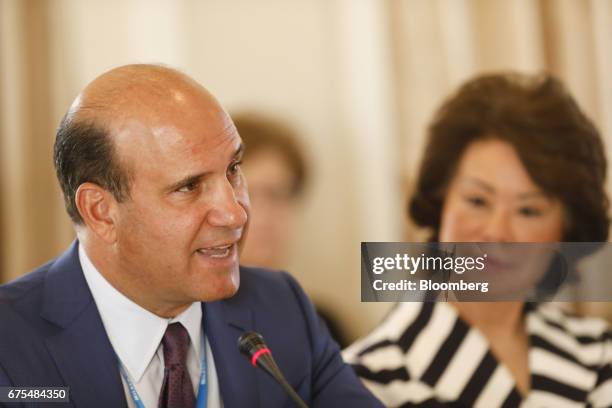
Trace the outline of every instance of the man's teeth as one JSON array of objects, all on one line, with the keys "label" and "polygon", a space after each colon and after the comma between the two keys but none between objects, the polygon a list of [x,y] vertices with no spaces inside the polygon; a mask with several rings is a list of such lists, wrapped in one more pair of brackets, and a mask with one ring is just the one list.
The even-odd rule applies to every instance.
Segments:
[{"label": "man's teeth", "polygon": [[232,247],[232,244],[228,244],[230,245],[221,246],[206,248],[202,248],[197,251],[201,253],[201,254],[214,258],[220,258],[227,257],[229,254]]}]

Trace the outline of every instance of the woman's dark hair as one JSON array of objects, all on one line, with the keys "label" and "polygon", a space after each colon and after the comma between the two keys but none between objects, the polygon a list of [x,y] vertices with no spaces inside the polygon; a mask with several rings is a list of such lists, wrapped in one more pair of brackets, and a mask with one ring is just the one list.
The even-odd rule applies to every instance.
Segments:
[{"label": "woman's dark hair", "polygon": [[433,229],[432,241],[437,241],[445,192],[467,147],[473,142],[487,138],[495,138],[509,143],[514,147],[530,176],[540,188],[563,204],[567,214],[563,242],[601,242],[607,240],[610,221],[608,215],[609,201],[604,189],[607,165],[600,134],[559,80],[547,74],[532,76],[516,74],[491,74],[477,77],[466,83],[439,108],[429,128],[424,157],[421,163],[415,191],[409,203],[409,214],[418,225]]}]

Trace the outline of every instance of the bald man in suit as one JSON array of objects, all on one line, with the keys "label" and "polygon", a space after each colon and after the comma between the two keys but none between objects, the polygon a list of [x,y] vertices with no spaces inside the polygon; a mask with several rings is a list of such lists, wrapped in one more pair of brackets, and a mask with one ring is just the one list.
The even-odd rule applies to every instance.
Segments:
[{"label": "bald man in suit", "polygon": [[260,332],[265,338],[281,370],[302,399],[311,407],[381,407],[342,361],[338,349],[297,283],[287,274],[239,267],[239,251],[249,221],[249,202],[246,183],[240,167],[244,146],[230,118],[211,94],[197,82],[176,70],[152,65],[134,65],[115,68],[92,81],[75,100],[62,121],[56,137],[54,161],[67,208],[78,238],[62,256],[0,289],[0,386],[70,386],[70,404],[75,407],[247,407],[292,407],[289,397],[271,378],[255,370],[236,348],[237,338],[248,329]]}]

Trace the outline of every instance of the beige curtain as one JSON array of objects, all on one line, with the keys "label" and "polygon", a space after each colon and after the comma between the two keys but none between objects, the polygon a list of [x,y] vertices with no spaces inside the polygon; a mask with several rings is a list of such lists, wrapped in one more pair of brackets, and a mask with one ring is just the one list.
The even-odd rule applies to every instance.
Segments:
[{"label": "beige curtain", "polygon": [[2,273],[5,280],[15,277],[56,255],[69,239],[70,231],[65,217],[60,210],[61,206],[52,165],[51,156],[55,122],[50,113],[53,102],[50,83],[49,52],[50,23],[48,9],[52,6],[51,2],[31,0],[22,1],[2,0],[0,4],[0,53],[1,103],[0,107],[2,132],[0,157],[1,175],[0,209],[2,213],[1,232]]},{"label": "beige curtain", "polygon": [[397,82],[399,90],[400,123],[403,147],[410,160],[405,161],[405,173],[412,174],[421,152],[425,125],[442,99],[464,80],[480,72],[500,70],[517,70],[526,72],[549,71],[563,79],[583,107],[603,132],[608,148],[608,156],[612,158],[612,82],[612,2],[608,0],[473,0],[433,0],[394,0],[391,4],[395,47],[397,60]]},{"label": "beige curtain", "polygon": [[359,304],[359,241],[419,238],[415,228],[405,227],[404,200],[421,153],[425,127],[439,101],[464,80],[481,71],[514,69],[524,71],[550,70],[563,79],[602,130],[612,159],[612,0],[257,0],[29,0],[0,0],[0,282],[13,279],[60,252],[74,237],[64,210],[51,161],[54,132],[63,112],[81,87],[109,67],[132,62],[160,62],[179,67],[207,85],[228,108],[256,108],[283,117],[302,133],[313,158],[313,180],[292,262],[292,270],[313,297],[339,311],[350,337],[360,334],[374,325],[389,305]]}]

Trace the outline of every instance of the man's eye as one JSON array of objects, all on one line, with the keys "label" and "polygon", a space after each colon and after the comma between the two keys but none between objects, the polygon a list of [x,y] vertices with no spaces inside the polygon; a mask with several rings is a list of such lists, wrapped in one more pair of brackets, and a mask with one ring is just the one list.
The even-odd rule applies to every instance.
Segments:
[{"label": "man's eye", "polygon": [[242,161],[239,161],[234,163],[230,166],[228,171],[230,175],[234,175],[238,173],[239,172],[241,167]]},{"label": "man's eye", "polygon": [[187,193],[190,192],[194,191],[197,187],[197,183],[195,182],[191,182],[189,183],[184,185],[178,189],[177,188],[177,192]]}]

